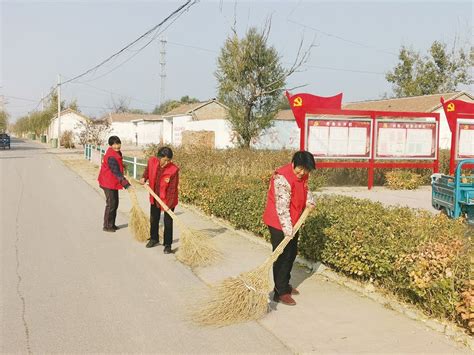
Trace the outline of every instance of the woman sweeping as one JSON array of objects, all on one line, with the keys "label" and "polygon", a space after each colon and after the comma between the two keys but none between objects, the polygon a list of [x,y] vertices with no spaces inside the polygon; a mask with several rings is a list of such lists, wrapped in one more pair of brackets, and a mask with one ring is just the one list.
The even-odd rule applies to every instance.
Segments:
[{"label": "woman sweeping", "polygon": [[[144,184],[148,180],[151,188],[172,212],[178,203],[179,167],[172,162],[173,152],[169,147],[163,147],[159,149],[156,157],[151,157],[139,183]],[[159,222],[161,214],[161,208],[158,202],[150,195],[150,239],[146,246],[148,249],[159,244],[158,229],[159,231]],[[169,255],[172,251],[171,247],[173,236],[173,220],[165,209],[164,218],[164,253]]]},{"label": "woman sweeping", "polygon": [[108,232],[115,232],[118,228],[115,223],[119,201],[119,195],[118,190],[125,188],[126,189],[130,187],[130,184],[123,174],[124,169],[121,150],[121,140],[116,136],[111,136],[108,140],[109,147],[105,153],[98,178],[99,184],[104,191],[106,198],[106,205],[104,214],[103,231]]},{"label": "woman sweeping", "polygon": [[[284,238],[292,236],[293,227],[301,215],[305,207],[312,209],[315,203],[312,193],[308,190],[308,183],[309,173],[315,169],[315,161],[313,156],[310,152],[304,151],[300,151],[295,153],[290,164],[281,167],[276,170],[271,180],[267,198],[267,203],[263,218],[264,222],[269,228],[273,250],[277,247]],[[289,305],[297,305],[291,295],[298,295],[299,291],[291,286],[290,282],[292,267],[297,255],[298,234],[297,232],[273,265],[274,289],[274,301]]]}]

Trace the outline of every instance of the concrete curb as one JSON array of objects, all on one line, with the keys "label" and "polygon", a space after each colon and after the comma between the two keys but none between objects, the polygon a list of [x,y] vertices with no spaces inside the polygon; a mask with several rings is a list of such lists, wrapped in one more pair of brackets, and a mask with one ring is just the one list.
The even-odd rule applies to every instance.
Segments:
[{"label": "concrete curb", "polygon": [[[427,317],[423,312],[408,304],[402,303],[392,296],[384,295],[382,290],[376,289],[374,285],[370,283],[362,283],[339,274],[333,271],[322,263],[309,261],[300,256],[297,256],[296,263],[307,268],[313,273],[320,275],[331,281],[347,288],[380,304],[385,307],[402,314],[411,319],[421,322],[428,328],[443,334],[455,341],[459,342],[473,350],[474,350],[474,339],[470,336],[460,327],[452,323]],[[226,228],[254,243],[271,250],[271,245],[263,239],[250,232],[235,229],[229,222],[217,217],[207,215],[197,207],[185,203],[179,202],[182,206],[222,227]]]}]

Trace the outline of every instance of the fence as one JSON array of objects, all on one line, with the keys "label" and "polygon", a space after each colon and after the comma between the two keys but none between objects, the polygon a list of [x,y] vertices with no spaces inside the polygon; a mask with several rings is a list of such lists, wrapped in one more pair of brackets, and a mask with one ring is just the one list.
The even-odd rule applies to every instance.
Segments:
[{"label": "fence", "polygon": [[[125,172],[131,177],[135,179],[142,176],[144,170],[147,165],[146,159],[138,159],[137,157],[133,157],[123,156],[123,160]],[[103,156],[105,155],[106,149],[99,146],[95,146],[87,143],[84,147],[84,158],[97,165],[101,166]]]}]

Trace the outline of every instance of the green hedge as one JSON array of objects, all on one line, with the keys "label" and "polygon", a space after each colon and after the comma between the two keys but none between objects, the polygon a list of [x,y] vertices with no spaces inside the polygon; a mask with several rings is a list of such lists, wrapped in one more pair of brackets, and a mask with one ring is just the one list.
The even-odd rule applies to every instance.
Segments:
[{"label": "green hedge", "polygon": [[[300,254],[310,260],[319,261],[348,276],[364,281],[369,281],[416,305],[430,315],[455,321],[469,329],[470,310],[474,302],[474,295],[469,289],[469,256],[471,239],[466,226],[461,220],[453,221],[441,215],[434,216],[428,213],[407,208],[385,207],[379,203],[342,196],[318,198],[316,211],[310,217],[301,232],[300,245]],[[181,168],[180,189],[180,200],[197,206],[206,213],[225,219],[237,228],[247,230],[267,239],[270,235],[262,220],[269,180],[275,168],[290,162],[293,151],[256,151],[239,149],[222,151],[199,149],[188,150],[179,148],[174,150],[174,159]],[[324,185],[363,185],[367,183],[367,173],[365,169],[320,169],[311,175],[310,186],[313,191]],[[413,169],[409,171],[420,175],[427,184],[432,172],[427,169]],[[440,172],[447,172],[449,151],[442,151]],[[375,180],[378,185],[385,183],[385,170],[376,170]],[[158,146],[150,146],[144,154],[148,155],[155,154]]]},{"label": "green hedge", "polygon": [[[175,160],[184,172],[200,173],[212,169],[212,175],[223,176],[240,176],[267,177],[278,167],[290,162],[294,151],[286,150],[277,151],[240,149],[216,150],[201,148],[186,149],[181,147],[173,148]],[[367,186],[367,169],[340,168],[342,169],[317,169],[313,174],[313,181],[317,181],[316,186],[341,186],[345,185],[360,186]],[[449,169],[449,150],[441,150],[440,155],[440,172],[447,173]],[[385,174],[390,169],[376,169],[374,173],[374,185],[383,186],[386,182]],[[407,171],[421,175],[423,184],[429,184],[432,171],[428,169],[407,169]],[[144,150],[145,156],[155,155],[160,145],[150,145]]]},{"label": "green hedge", "polygon": [[386,207],[379,203],[347,197],[338,196],[321,198],[315,213],[306,224],[302,232],[300,251],[303,256],[311,260],[319,260],[336,270],[357,279],[372,281],[377,285],[393,292],[403,299],[419,306],[427,313],[437,317],[461,321],[456,307],[461,300],[461,294],[465,289],[465,281],[469,279],[469,267],[470,239],[466,225],[460,220],[450,220],[442,214],[434,216],[427,212],[408,208],[394,207]]},{"label": "green hedge", "polygon": [[[461,294],[465,291],[465,281],[469,279],[469,248],[470,238],[466,236],[467,228],[460,220],[452,221],[441,215],[434,216],[428,213],[407,208],[391,208],[375,202],[340,196],[318,198],[316,210],[308,220],[301,232],[300,245],[300,254],[309,260],[321,261],[335,270],[360,280],[369,280],[393,293],[402,299],[418,306],[430,315],[464,323],[457,308],[462,300]],[[206,213],[225,219],[237,228],[247,230],[268,239],[269,234],[262,220],[268,186],[268,178],[218,176],[207,173],[185,172],[181,173],[180,195],[181,201],[198,206]]]}]

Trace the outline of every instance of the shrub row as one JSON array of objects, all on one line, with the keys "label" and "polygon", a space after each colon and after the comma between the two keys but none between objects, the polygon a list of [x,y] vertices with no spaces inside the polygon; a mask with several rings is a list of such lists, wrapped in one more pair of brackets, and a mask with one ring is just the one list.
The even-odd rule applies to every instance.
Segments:
[{"label": "shrub row", "polygon": [[[277,167],[286,164],[290,161],[294,151],[287,150],[275,151],[240,149],[217,150],[202,148],[185,149],[187,148],[173,148],[175,155],[174,159],[178,162],[182,171],[198,173],[212,169],[212,175],[225,176],[268,176]],[[367,169],[340,168],[342,169],[317,169],[313,174],[313,179],[318,181],[317,186],[341,186],[345,185],[362,186],[367,186]],[[391,170],[385,169],[375,169],[374,180],[375,185],[382,186],[387,182],[386,173]],[[411,169],[403,171],[420,174],[422,184],[429,184],[432,171],[428,169]],[[440,172],[447,173],[449,169],[449,150],[440,151]],[[149,145],[144,152],[147,157],[156,154],[160,145]]]},{"label": "shrub row", "polygon": [[390,189],[398,190],[400,189],[413,190],[419,188],[423,184],[422,177],[420,174],[413,173],[409,171],[401,170],[394,170],[386,173],[385,178],[386,176],[386,181],[385,185]]},{"label": "shrub row", "polygon": [[[318,198],[316,210],[308,220],[301,232],[300,254],[310,260],[319,261],[348,276],[364,281],[369,281],[416,305],[430,315],[455,321],[469,329],[473,328],[474,310],[474,294],[470,280],[469,260],[470,244],[472,238],[463,222],[450,220],[441,215],[434,216],[428,213],[407,208],[385,207],[379,203],[342,196]],[[181,201],[197,206],[206,213],[225,219],[237,228],[247,230],[268,239],[269,233],[262,220],[269,180],[275,168],[289,162],[293,153],[289,151],[270,152],[266,151],[232,150],[220,151],[200,149],[188,150],[180,148],[174,149],[175,159],[181,168],[180,197]],[[325,184],[367,184],[366,170],[360,169],[321,169],[312,174],[310,184],[312,191]],[[414,170],[408,174],[418,173],[425,182],[429,182],[430,170]],[[385,182],[384,170],[378,170],[375,178],[380,185]],[[447,152],[442,152],[441,171],[448,168]],[[156,153],[157,146],[152,146],[144,153],[149,156]]]},{"label": "shrub row", "polygon": [[[470,320],[463,319],[473,300],[468,294],[470,238],[467,234],[467,228],[463,222],[450,220],[442,215],[434,216],[426,212],[405,208],[391,208],[375,202],[340,196],[318,198],[316,211],[310,217],[301,232],[299,253],[309,260],[321,261],[335,270],[359,280],[369,281],[392,292],[403,300],[413,303],[430,315],[455,321],[466,326]],[[237,228],[247,230],[268,239],[269,235],[262,219],[268,185],[268,178],[245,176],[217,176],[208,171],[199,173],[184,171],[181,176],[180,197],[182,201],[197,206],[206,213],[225,219]]]},{"label": "shrub row", "polygon": [[464,301],[462,295],[467,289],[466,283],[470,276],[470,241],[472,237],[468,235],[468,229],[462,220],[451,220],[441,214],[435,216],[423,211],[397,207],[386,207],[379,203],[347,197],[339,196],[321,198],[315,213],[306,224],[302,232],[300,253],[310,260],[320,260],[334,269],[354,278],[372,282],[394,293],[404,300],[417,305],[430,315],[463,323],[460,307]]}]

